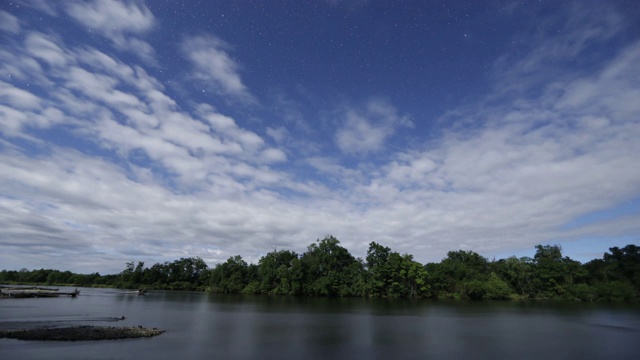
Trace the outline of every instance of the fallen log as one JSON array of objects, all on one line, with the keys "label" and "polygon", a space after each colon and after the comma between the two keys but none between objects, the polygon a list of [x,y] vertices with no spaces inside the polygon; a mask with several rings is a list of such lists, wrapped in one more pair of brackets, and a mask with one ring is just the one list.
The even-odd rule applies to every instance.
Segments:
[{"label": "fallen log", "polygon": [[34,290],[53,291],[57,291],[60,289],[55,288],[35,287],[37,286],[27,287],[14,287],[0,286],[0,289],[4,291],[23,290]]},{"label": "fallen log", "polygon": [[56,297],[65,296],[76,297],[80,294],[80,290],[76,289],[72,292],[61,292],[57,289],[37,288],[6,288],[0,290],[2,297],[7,298],[26,298],[49,297]]},{"label": "fallen log", "polygon": [[136,338],[158,336],[166,331],[155,328],[145,328],[141,326],[123,327],[87,326],[76,326],[78,327],[54,328],[28,329],[14,330],[0,330],[0,338],[8,338],[22,340],[45,341],[79,341],[110,340]]}]

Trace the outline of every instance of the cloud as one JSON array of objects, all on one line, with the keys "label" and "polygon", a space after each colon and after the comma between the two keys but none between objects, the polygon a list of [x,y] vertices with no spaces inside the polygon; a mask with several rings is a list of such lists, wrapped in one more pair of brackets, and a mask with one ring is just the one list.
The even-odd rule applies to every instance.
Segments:
[{"label": "cloud", "polygon": [[272,163],[283,162],[287,160],[287,156],[286,155],[282,150],[271,148],[264,150],[261,155],[262,159],[267,163]]},{"label": "cloud", "polygon": [[28,54],[33,56],[36,59],[42,61],[47,65],[54,68],[66,65],[69,61],[68,56],[57,43],[59,41],[53,37],[40,33],[30,33],[25,40],[25,49]]},{"label": "cloud", "polygon": [[324,156],[314,156],[306,159],[306,163],[320,173],[322,178],[327,182],[331,181],[334,191],[339,192],[337,191],[341,188],[347,189],[347,191],[368,181],[369,177],[365,175],[366,169],[356,169],[341,165],[337,159]]},{"label": "cloud", "polygon": [[287,137],[289,136],[289,132],[285,129],[287,128],[281,127],[277,128],[267,127],[266,133],[269,136],[273,139],[278,143],[280,143],[284,142]]},{"label": "cloud", "polygon": [[[118,271],[123,259],[133,260],[132,253],[158,261],[183,256],[201,256],[211,263],[223,260],[231,254],[228,244],[238,241],[237,251],[258,256],[256,243],[269,243],[277,233],[277,243],[292,245],[291,234],[305,232],[301,227],[291,228],[285,220],[299,218],[294,209],[277,202],[269,188],[289,188],[295,191],[312,191],[309,185],[293,183],[287,175],[275,172],[267,165],[286,161],[285,152],[268,146],[256,133],[239,127],[234,119],[217,113],[212,106],[200,105],[190,112],[181,109],[164,91],[163,86],[139,67],[126,65],[118,59],[88,47],[74,48],[39,33],[32,33],[0,67],[0,71],[18,67],[24,56],[41,65],[38,71],[24,74],[27,80],[40,91],[32,92],[8,82],[0,82],[0,112],[3,135],[38,140],[40,149],[46,150],[40,156],[32,155],[32,146],[15,145],[5,140],[0,144],[0,210],[4,215],[1,226],[7,235],[0,242],[4,252],[31,254],[20,257],[20,262],[28,259],[43,266],[47,262],[35,253],[67,258],[77,254],[92,257],[94,267],[103,262],[110,271]],[[63,141],[37,139],[32,132],[36,128],[55,129],[58,133],[82,143],[82,147]],[[2,256],[3,266],[25,266]],[[270,215],[262,214],[262,209],[271,209]],[[42,66],[50,66],[53,71],[45,71]]]},{"label": "cloud", "polygon": [[7,83],[0,81],[0,100],[5,103],[15,108],[22,109],[36,109],[40,107],[40,101],[38,97],[29,92],[15,87]]},{"label": "cloud", "polygon": [[344,115],[344,122],[335,135],[335,141],[339,149],[345,153],[350,154],[365,154],[382,150],[387,139],[392,135],[399,126],[412,127],[413,124],[406,115],[400,115],[394,107],[384,100],[375,99],[369,101],[363,109],[347,109]]},{"label": "cloud", "polygon": [[66,12],[77,21],[89,28],[111,36],[115,34],[130,33],[138,34],[147,32],[155,25],[155,18],[149,9],[142,4],[124,1],[122,2],[116,2],[108,0],[94,0],[86,2],[71,2],[67,5]]},{"label": "cloud", "polygon": [[4,11],[0,10],[0,30],[5,31],[12,33],[18,33],[20,30],[20,25],[18,19],[14,16]]},{"label": "cloud", "polygon": [[[565,87],[560,100],[556,105],[557,109],[571,114],[588,112],[593,115],[611,115],[615,119],[628,120],[640,112],[640,103],[636,100],[640,99],[640,91],[635,86],[635,78],[638,74],[633,65],[640,60],[640,42],[626,49],[603,71],[594,77],[578,79],[570,83]],[[606,94],[601,89],[607,89]]]},{"label": "cloud", "polygon": [[58,14],[55,4],[50,1],[46,0],[21,0],[21,5],[32,8],[45,13],[49,16],[56,17]]},{"label": "cloud", "polygon": [[[369,241],[381,242],[397,251],[413,254],[419,262],[438,261],[451,249],[471,249],[486,256],[531,248],[538,243],[570,241],[586,237],[637,236],[639,220],[637,213],[567,228],[574,219],[640,195],[640,100],[640,43],[631,43],[584,73],[564,65],[563,76],[553,77],[546,70],[543,44],[566,44],[548,48],[559,60],[585,51],[613,36],[608,28],[592,27],[589,21],[566,25],[578,45],[541,34],[532,51],[508,62],[514,66],[495,76],[496,86],[485,100],[459,107],[442,117],[442,135],[422,145],[413,140],[378,157],[399,131],[414,126],[407,116],[388,101],[373,99],[360,106],[343,107],[336,118],[337,129],[328,134],[307,133],[278,124],[243,126],[246,119],[220,111],[212,105],[178,99],[141,64],[86,44],[69,45],[64,37],[22,29],[0,51],[0,179],[0,248],[0,264],[7,268],[58,267],[60,258],[71,271],[121,272],[125,261],[163,262],[186,256],[200,256],[212,265],[238,253],[253,263],[275,247],[302,252],[309,243],[327,234],[334,234],[355,255],[364,256]],[[182,52],[192,61],[194,78],[205,81],[225,98],[251,97],[230,54],[231,47],[212,37],[199,36]],[[527,63],[536,68],[542,78],[521,76],[518,91],[506,92]],[[315,135],[323,135],[344,154],[320,151]],[[136,7],[146,16],[143,5],[113,2],[115,7]],[[150,30],[125,27],[134,36]],[[293,110],[292,122],[303,114]],[[579,35],[581,23],[589,35]],[[315,150],[300,151],[304,143]],[[211,68],[203,59],[216,60]]]},{"label": "cloud", "polygon": [[[608,41],[615,37],[623,28],[620,24],[625,22],[622,14],[616,11],[607,3],[593,2],[586,6],[571,4],[561,4],[561,10],[553,16],[546,14],[535,22],[537,26],[532,37],[528,28],[526,34],[515,34],[513,42],[515,47],[494,62],[497,90],[495,95],[501,96],[510,93],[520,93],[552,83],[556,80],[579,75],[577,71],[565,71],[567,67],[589,69],[589,64],[595,58],[604,58],[609,50],[606,45]],[[527,12],[527,16],[536,16]],[[592,16],[596,12],[600,16]]]},{"label": "cloud", "polygon": [[[583,229],[566,232],[558,229],[582,214],[608,208],[640,194],[640,162],[635,154],[640,153],[640,146],[636,140],[640,133],[640,109],[637,105],[640,71],[634,64],[640,61],[640,43],[633,43],[594,74],[558,85],[546,91],[554,94],[563,93],[550,103],[548,93],[529,99],[519,108],[497,106],[458,112],[459,121],[466,122],[468,118],[485,120],[477,128],[451,128],[437,144],[425,151],[399,153],[368,186],[360,188],[360,198],[384,205],[374,209],[380,218],[400,218],[400,211],[407,213],[400,224],[410,229],[403,232],[412,237],[422,234],[430,245],[445,244],[452,248],[470,248],[486,253],[506,246],[526,248],[540,242],[576,239],[576,233],[589,234]],[[612,226],[597,232],[602,236],[621,235]],[[386,231],[404,234],[400,229]]]},{"label": "cloud", "polygon": [[211,35],[205,36],[196,36],[185,39],[182,46],[182,51],[190,62],[193,68],[193,77],[204,82],[208,87],[218,93],[232,96],[239,99],[252,102],[253,98],[249,93],[247,88],[242,81],[238,72],[239,67],[235,60],[231,58],[228,52],[230,46],[216,37]]},{"label": "cloud", "polygon": [[148,62],[155,63],[154,56],[154,51],[150,44],[131,35],[140,36],[146,34],[156,26],[156,19],[152,12],[142,3],[131,1],[94,0],[92,1],[72,1],[65,4],[65,12],[79,23],[88,29],[95,31],[111,40],[118,49],[132,52]]},{"label": "cloud", "polygon": [[[31,126],[51,127],[64,121],[76,134],[80,134],[100,146],[127,158],[134,157],[140,151],[182,181],[194,182],[205,179],[212,172],[225,171],[232,172],[234,160],[258,165],[286,161],[286,154],[280,150],[268,147],[263,139],[254,132],[240,128],[233,119],[218,113],[210,105],[199,105],[190,113],[179,108],[174,100],[164,94],[164,87],[138,66],[132,67],[111,56],[92,48],[70,48],[58,39],[53,39],[41,33],[31,33],[24,42],[23,46],[14,52],[53,69],[47,73],[40,65],[37,71],[23,76],[31,77],[30,81],[49,92],[53,98],[40,98],[28,91],[3,82],[0,88],[0,98],[7,104],[1,109],[15,136],[17,132],[26,137]],[[5,67],[19,67],[20,57],[7,54]],[[51,121],[34,122],[44,115],[51,115]],[[253,180],[268,179],[255,171]],[[230,158],[215,158],[222,155]],[[220,167],[220,161],[227,163]]]},{"label": "cloud", "polygon": [[[272,194],[257,192],[244,194],[212,191],[193,194],[176,194],[153,181],[136,181],[130,178],[124,169],[107,161],[60,148],[53,148],[51,154],[38,158],[31,158],[17,153],[0,155],[3,192],[10,190],[14,198],[0,197],[0,206],[5,216],[0,221],[7,236],[0,239],[3,248],[18,247],[27,252],[50,252],[67,257],[74,254],[93,254],[92,257],[104,257],[106,266],[118,272],[121,263],[114,264],[112,259],[134,259],[172,260],[179,256],[201,256],[210,263],[219,262],[236,253],[241,253],[255,262],[262,251],[272,245],[295,247],[298,236],[313,239],[317,230],[307,229],[312,214],[293,204],[281,203]],[[221,190],[227,187],[223,184],[214,184]],[[4,266],[10,266],[14,262],[7,259]]]}]

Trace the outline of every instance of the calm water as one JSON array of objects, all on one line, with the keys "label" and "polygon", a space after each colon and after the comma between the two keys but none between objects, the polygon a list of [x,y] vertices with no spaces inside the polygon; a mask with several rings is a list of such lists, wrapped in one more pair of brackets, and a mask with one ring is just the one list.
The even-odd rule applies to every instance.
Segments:
[{"label": "calm water", "polygon": [[[91,342],[34,342],[0,339],[0,357],[6,359],[298,359],[459,359],[463,358],[484,359],[640,359],[640,308],[625,306],[620,307],[585,304],[542,304],[482,303],[269,297],[226,296],[197,293],[151,292],[146,296],[129,295],[115,289],[83,289],[78,298],[0,300],[0,328],[11,328],[17,326],[63,326],[83,324],[121,326],[139,325],[167,329],[167,333],[154,338]],[[124,321],[113,322],[113,317],[126,316]]]}]

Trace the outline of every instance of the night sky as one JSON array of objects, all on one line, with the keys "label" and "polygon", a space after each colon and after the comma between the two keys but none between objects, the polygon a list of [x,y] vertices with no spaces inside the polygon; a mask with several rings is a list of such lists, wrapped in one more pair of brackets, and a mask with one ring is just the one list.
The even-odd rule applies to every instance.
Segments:
[{"label": "night sky", "polygon": [[211,266],[238,254],[251,263],[275,248],[302,252],[315,240],[332,234],[356,257],[364,257],[372,240],[423,263],[442,260],[450,250],[473,250],[490,259],[533,255],[535,244],[561,244],[564,254],[582,262],[601,257],[609,247],[640,243],[640,1],[173,1],[0,1],[0,269],[46,268],[107,274],[121,271],[128,260],[150,264],[199,255]]}]

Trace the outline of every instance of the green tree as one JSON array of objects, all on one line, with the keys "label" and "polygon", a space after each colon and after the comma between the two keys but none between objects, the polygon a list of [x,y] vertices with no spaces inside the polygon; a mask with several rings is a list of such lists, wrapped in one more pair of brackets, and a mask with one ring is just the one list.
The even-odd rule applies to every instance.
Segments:
[{"label": "green tree", "polygon": [[259,291],[263,293],[286,295],[293,295],[301,293],[302,285],[302,268],[300,260],[298,256],[295,252],[286,250],[275,250],[260,258],[258,266],[258,273],[260,280]]},{"label": "green tree", "polygon": [[469,281],[474,280],[485,281],[489,275],[490,269],[488,260],[477,253],[470,251],[457,250],[448,252],[447,257],[438,264],[427,264],[427,270],[431,276],[430,282],[436,295],[442,293],[450,296],[457,295],[463,295],[469,287]]},{"label": "green tree", "polygon": [[505,281],[503,281],[496,273],[491,273],[486,280],[472,279],[463,282],[463,293],[464,297],[474,300],[489,300],[508,299],[511,293],[511,290]]},{"label": "green tree", "polygon": [[125,265],[125,269],[121,272],[118,280],[115,285],[120,288],[131,288],[135,286],[132,283],[133,273],[135,268],[134,266],[134,262],[126,262]]},{"label": "green tree", "polygon": [[535,269],[534,286],[538,295],[547,298],[557,297],[570,299],[575,298],[575,294],[571,291],[577,284],[582,283],[586,280],[588,273],[585,267],[580,263],[567,257],[562,257],[562,251],[560,246],[556,245],[536,245],[535,264]]},{"label": "green tree", "polygon": [[210,288],[212,292],[227,293],[241,293],[248,284],[248,265],[239,254],[235,256],[231,257],[224,263],[216,265],[209,276],[210,282]]},{"label": "green tree", "polygon": [[368,289],[370,293],[375,296],[389,296],[389,284],[392,280],[391,273],[392,273],[391,266],[389,262],[390,259],[391,249],[374,242],[370,242],[366,258],[367,277],[368,283]]},{"label": "green tree", "polygon": [[138,263],[133,271],[132,270],[131,277],[131,283],[135,286],[137,286],[142,283],[143,277],[144,266],[144,262],[138,262]]},{"label": "green tree", "polygon": [[413,260],[413,256],[408,254],[402,255],[396,252],[392,252],[390,248],[372,242],[369,247],[366,259],[366,265],[368,272],[367,280],[369,293],[374,296],[390,297],[417,297],[426,296],[430,293],[427,281],[428,274],[424,267],[419,263]]},{"label": "green tree", "polygon": [[395,278],[401,281],[401,291],[396,293],[397,296],[408,297],[414,298],[415,297],[425,297],[431,295],[430,288],[427,282],[429,274],[428,273],[422,264],[413,260],[413,255],[406,254],[401,256],[400,268]]},{"label": "green tree", "polygon": [[323,239],[316,242],[308,246],[307,250],[301,257],[301,261],[304,279],[304,293],[310,295],[333,296],[345,296],[351,294],[345,294],[345,289],[349,289],[355,283],[360,280],[353,276],[357,276],[357,272],[349,271],[357,261],[344,247],[340,246],[339,240],[332,236],[328,236]]},{"label": "green tree", "polygon": [[634,284],[638,287],[640,286],[640,247],[630,244],[621,249],[617,247],[610,248],[610,253],[604,253],[604,260],[609,266],[609,276],[615,280],[624,281]]},{"label": "green tree", "polygon": [[587,277],[587,281],[594,290],[596,299],[600,301],[608,301],[612,302],[627,301],[636,301],[640,300],[640,247],[630,244],[621,249],[617,247],[610,248],[608,253],[605,253],[602,259],[595,259],[587,263],[584,267],[588,273]]},{"label": "green tree", "polygon": [[496,271],[505,282],[518,294],[524,296],[532,295],[535,291],[532,285],[534,274],[534,267],[535,265],[532,258],[528,257],[517,258],[513,256],[506,259],[502,259],[494,263],[494,267]]},{"label": "green tree", "polygon": [[157,263],[152,266],[144,270],[142,281],[143,284],[155,287],[160,288],[168,283],[169,272],[168,261],[163,264]]},{"label": "green tree", "polygon": [[564,282],[564,266],[562,259],[561,247],[557,245],[536,245],[536,254],[534,255],[535,267],[535,289],[538,294],[544,297],[549,297],[562,296],[565,291],[563,286]]}]

